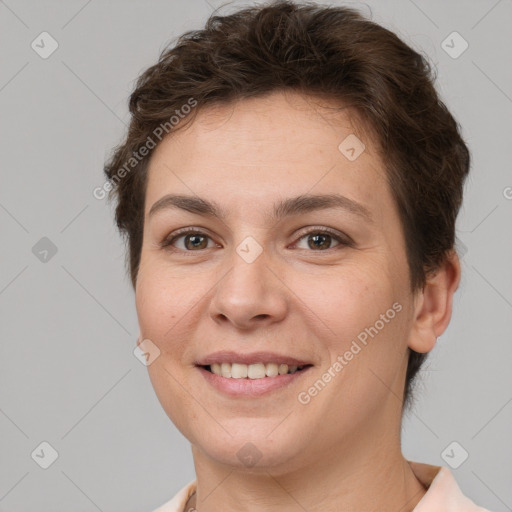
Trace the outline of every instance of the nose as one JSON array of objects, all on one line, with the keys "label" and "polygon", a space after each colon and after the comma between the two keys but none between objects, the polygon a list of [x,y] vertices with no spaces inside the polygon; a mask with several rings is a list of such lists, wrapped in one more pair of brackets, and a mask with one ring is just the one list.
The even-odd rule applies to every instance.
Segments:
[{"label": "nose", "polygon": [[257,327],[266,326],[282,320],[287,314],[289,291],[279,274],[283,274],[263,251],[257,259],[250,263],[245,261],[238,253],[234,253],[231,267],[217,284],[210,305],[209,312],[212,319],[217,323],[230,323],[237,328],[245,330]]}]

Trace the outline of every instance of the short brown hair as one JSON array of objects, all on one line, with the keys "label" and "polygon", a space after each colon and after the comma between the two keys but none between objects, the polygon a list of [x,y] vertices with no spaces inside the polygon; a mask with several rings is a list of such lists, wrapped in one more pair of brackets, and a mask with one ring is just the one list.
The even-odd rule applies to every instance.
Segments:
[{"label": "short brown hair", "polygon": [[[463,185],[470,167],[470,155],[459,131],[459,126],[438,96],[434,87],[435,76],[427,60],[387,29],[367,19],[351,8],[282,0],[247,8],[222,17],[213,12],[203,29],[186,32],[162,52],[158,62],[141,74],[129,102],[131,121],[126,139],[116,149],[103,170],[113,187],[109,196],[117,198],[116,221],[120,232],[127,237],[129,248],[129,266],[132,285],[136,284],[142,246],[147,169],[151,154],[132,162],[133,169],[127,169],[126,164],[164,126],[169,134],[178,129],[170,120],[182,111],[184,105],[194,104],[185,124],[193,120],[202,107],[264,95],[278,90],[291,89],[306,95],[328,97],[333,103],[352,107],[375,137],[385,164],[389,186],[398,207],[406,242],[411,288],[415,290],[424,286],[428,273],[435,271],[454,247],[456,218],[462,201]],[[413,380],[426,356],[410,350],[404,393],[404,403],[408,404]]]}]

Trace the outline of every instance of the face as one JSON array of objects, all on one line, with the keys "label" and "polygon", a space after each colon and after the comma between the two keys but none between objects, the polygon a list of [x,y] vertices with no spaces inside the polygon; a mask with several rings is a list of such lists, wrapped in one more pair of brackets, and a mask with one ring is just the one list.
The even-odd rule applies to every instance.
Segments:
[{"label": "face", "polygon": [[[383,431],[399,421],[409,339],[416,300],[410,289],[404,238],[397,210],[385,178],[384,165],[373,142],[352,125],[346,110],[328,114],[318,101],[287,92],[200,111],[194,122],[161,142],[153,154],[148,173],[143,244],[136,288],[136,303],[141,336],[159,349],[160,354],[147,368],[160,403],[174,424],[207,458],[233,466],[248,467],[246,455],[259,458],[258,467],[290,468],[352,449],[360,443],[377,442]],[[213,374],[201,366],[213,361],[228,363],[265,363],[269,366],[222,366],[225,377]],[[302,363],[305,368],[292,374],[272,376],[284,364]],[[240,379],[227,377],[229,371],[259,377]],[[172,199],[167,195],[184,196],[203,203]],[[206,202],[214,204],[223,216],[213,215]]]}]

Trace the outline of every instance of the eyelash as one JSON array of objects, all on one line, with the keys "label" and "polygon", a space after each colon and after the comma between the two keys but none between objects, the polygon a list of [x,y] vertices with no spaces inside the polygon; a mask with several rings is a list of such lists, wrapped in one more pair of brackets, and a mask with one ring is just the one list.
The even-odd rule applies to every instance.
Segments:
[{"label": "eyelash", "polygon": [[[313,227],[308,231],[301,234],[296,243],[300,242],[304,238],[312,234],[329,235],[339,243],[339,245],[328,249],[316,251],[312,250],[309,252],[327,252],[343,246],[348,247],[353,247],[355,242],[346,235],[344,237],[337,232],[328,228]],[[207,234],[197,229],[187,228],[183,228],[182,230],[178,230],[170,236],[163,240],[161,244],[161,248],[172,252],[190,253],[189,254],[206,250],[207,249],[197,250],[199,251],[178,249],[171,245],[178,239],[190,234],[205,236],[211,239]]]}]

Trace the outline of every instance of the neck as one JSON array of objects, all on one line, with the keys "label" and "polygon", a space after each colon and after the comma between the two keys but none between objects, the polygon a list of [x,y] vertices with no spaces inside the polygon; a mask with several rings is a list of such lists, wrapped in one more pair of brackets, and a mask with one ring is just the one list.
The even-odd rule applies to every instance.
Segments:
[{"label": "neck", "polygon": [[197,491],[188,502],[185,511],[195,509],[199,512],[265,512],[269,511],[292,512],[303,509],[309,512],[332,511],[356,512],[390,511],[411,512],[427,491],[417,479],[407,461],[403,458],[399,443],[386,443],[382,436],[370,442],[354,444],[353,438],[340,450],[326,450],[323,457],[317,457],[317,464],[311,464],[311,459],[290,471],[275,468],[247,469],[228,467],[213,460],[195,446],[192,447],[197,478]]}]

